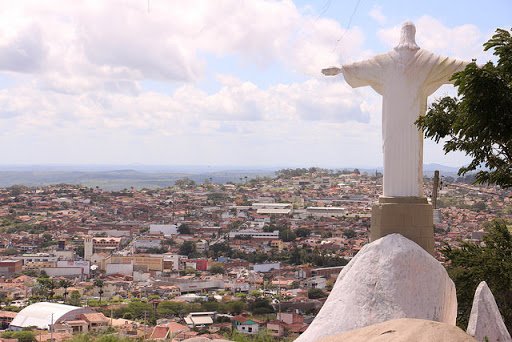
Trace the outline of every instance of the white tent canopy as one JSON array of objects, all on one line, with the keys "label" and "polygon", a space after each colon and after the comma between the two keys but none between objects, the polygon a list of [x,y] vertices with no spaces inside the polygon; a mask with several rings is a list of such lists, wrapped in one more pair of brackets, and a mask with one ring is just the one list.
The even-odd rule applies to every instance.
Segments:
[{"label": "white tent canopy", "polygon": [[10,329],[17,330],[28,327],[36,327],[40,329],[48,329],[52,321],[52,313],[53,315],[53,323],[59,323],[68,320],[76,319],[80,314],[96,312],[91,309],[55,303],[44,302],[40,302],[28,306],[20,311],[13,320],[10,325]]}]

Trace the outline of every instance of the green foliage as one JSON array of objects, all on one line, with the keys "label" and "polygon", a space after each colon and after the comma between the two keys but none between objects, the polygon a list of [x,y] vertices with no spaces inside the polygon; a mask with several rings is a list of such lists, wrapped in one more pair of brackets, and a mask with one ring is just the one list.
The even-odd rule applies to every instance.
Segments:
[{"label": "green foliage", "polygon": [[18,342],[35,342],[36,340],[35,333],[31,331],[5,331],[7,332],[3,332],[0,336],[3,338],[16,339],[18,339]]},{"label": "green foliage", "polygon": [[234,330],[233,331],[228,337],[231,341],[240,342],[273,342],[277,340],[267,332],[266,329],[262,329],[256,334],[252,335],[248,334],[244,334]]},{"label": "green foliage", "polygon": [[70,293],[69,302],[70,305],[79,306],[81,305],[81,297],[80,293],[76,290],[75,290]]},{"label": "green foliage", "polygon": [[223,266],[217,264],[212,266],[211,267],[209,271],[213,274],[224,274],[225,272],[225,270]]},{"label": "green foliage", "polygon": [[317,299],[327,297],[327,295],[323,290],[316,288],[310,288],[308,291],[308,298],[311,299]]},{"label": "green foliage", "polygon": [[217,258],[220,256],[231,256],[232,252],[231,248],[227,242],[223,242],[221,243],[217,243],[209,246],[209,254],[215,258]]},{"label": "green foliage", "polygon": [[195,244],[191,241],[186,241],[180,246],[179,253],[181,255],[185,255],[190,257],[191,255],[195,253],[196,249],[195,248]]},{"label": "green foliage", "polygon": [[70,342],[92,342],[93,340],[92,336],[89,334],[76,334],[78,335],[75,335],[70,339],[66,341]]},{"label": "green foliage", "polygon": [[293,265],[299,265],[309,263],[319,267],[327,267],[344,266],[349,262],[347,260],[340,256],[333,254],[322,252],[316,249],[310,249],[298,248],[297,246],[293,246],[287,258],[287,262]]},{"label": "green foliage", "polygon": [[227,195],[227,194],[220,192],[213,192],[208,194],[207,195],[207,201],[211,203],[216,205],[220,204],[224,202],[229,198]]},{"label": "green foliage", "polygon": [[287,228],[279,231],[279,237],[283,242],[287,242],[294,241],[297,237],[297,236],[291,229]]},{"label": "green foliage", "polygon": [[180,302],[167,301],[163,301],[158,304],[157,311],[160,317],[167,317],[178,316],[182,315],[187,311],[184,303]]},{"label": "green foliage", "polygon": [[235,314],[233,315],[239,314],[246,310],[247,308],[247,304],[242,301],[236,300],[237,301],[232,301],[225,304],[225,309],[224,309],[226,313]]},{"label": "green foliage", "polygon": [[118,318],[122,317],[126,319],[140,320],[147,319],[148,321],[152,321],[155,319],[154,314],[153,304],[138,300],[132,300],[127,305],[123,306],[118,309],[114,311],[114,317]]},{"label": "green foliage", "polygon": [[19,254],[18,250],[14,248],[8,248],[4,250],[1,254],[5,256],[10,256]]},{"label": "green foliage", "polygon": [[309,237],[311,234],[311,230],[306,228],[300,228],[296,230],[295,229],[295,234],[299,237]]},{"label": "green foliage", "polygon": [[181,234],[191,234],[193,233],[192,230],[188,224],[184,223],[177,228],[178,233]]},{"label": "green foliage", "polygon": [[85,333],[87,334],[81,334],[75,335],[70,339],[66,340],[69,342],[127,342],[134,341],[131,339],[126,337],[122,337],[118,335],[112,334],[106,334],[104,333],[98,336],[94,335],[90,333]]},{"label": "green foliage", "polygon": [[346,229],[343,231],[343,235],[348,239],[351,239],[355,237],[357,235],[355,231],[351,229]]},{"label": "green foliage", "polygon": [[42,275],[41,277],[37,278],[37,283],[33,291],[36,294],[46,298],[46,300],[48,300],[52,299],[55,293],[55,291],[54,291],[58,284],[52,279],[47,276]]},{"label": "green foliage", "polygon": [[175,181],[175,186],[185,189],[186,188],[192,188],[196,186],[196,182],[186,177],[185,178],[179,179]]},{"label": "green foliage", "polygon": [[317,167],[310,167],[309,169],[307,168],[285,169],[278,170],[276,173],[279,179],[280,178],[288,179],[290,178],[303,176],[308,175],[310,175],[314,173],[318,175],[329,175],[330,173],[328,169],[325,169]]},{"label": "green foliage", "polygon": [[269,303],[268,299],[264,298],[256,298],[255,300],[250,303],[249,304],[248,309],[255,315],[274,313],[275,311],[273,307]]},{"label": "green foliage", "polygon": [[[497,184],[504,187],[512,187],[512,44],[512,37],[510,32],[502,29],[497,29],[496,33],[484,46],[484,50],[494,49],[494,55],[498,57],[497,65],[491,62],[479,66],[473,61],[462,71],[455,74],[452,79],[458,88],[458,98],[450,97],[444,97],[432,105],[427,114],[417,121],[418,126],[424,130],[426,136],[438,142],[443,138],[447,138],[443,148],[446,153],[453,151],[462,151],[472,158],[471,164],[458,170],[461,176],[468,172],[477,170],[476,177],[476,183],[484,183]],[[479,169],[483,165],[486,169]]]},{"label": "green foliage", "polygon": [[16,184],[7,188],[8,193],[9,191],[10,196],[18,196],[23,193],[27,192],[31,189],[26,186],[17,184]]},{"label": "green foliage", "polygon": [[443,253],[448,261],[448,273],[455,283],[457,290],[458,309],[457,324],[465,329],[468,321],[476,288],[481,281],[486,281],[494,296],[508,329],[512,330],[512,236],[508,230],[505,222],[501,220],[495,220],[486,226],[486,232],[483,247],[470,242],[465,242],[458,248],[445,247]]}]

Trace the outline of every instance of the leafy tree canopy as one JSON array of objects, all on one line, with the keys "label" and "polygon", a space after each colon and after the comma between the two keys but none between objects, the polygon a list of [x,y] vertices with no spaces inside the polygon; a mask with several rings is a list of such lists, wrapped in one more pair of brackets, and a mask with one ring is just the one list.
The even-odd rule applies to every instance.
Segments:
[{"label": "leafy tree canopy", "polygon": [[327,297],[327,294],[322,290],[318,288],[310,288],[308,291],[308,298],[311,299],[317,299]]},{"label": "leafy tree canopy", "polygon": [[470,242],[464,242],[460,248],[445,247],[443,253],[448,261],[447,269],[457,288],[458,311],[457,324],[465,329],[467,325],[476,288],[481,281],[486,281],[494,296],[508,329],[512,330],[512,236],[503,220],[496,220],[486,225],[486,234],[483,239],[483,246]]},{"label": "leafy tree canopy", "polygon": [[459,170],[459,176],[471,171],[476,171],[476,182],[495,184],[505,187],[512,187],[512,39],[511,32],[498,28],[492,38],[484,44],[484,51],[494,49],[493,53],[497,58],[497,63],[489,62],[479,67],[474,60],[464,70],[453,75],[452,79],[458,88],[458,97],[444,97],[433,104],[426,115],[418,119],[417,125],[424,130],[426,137],[433,139],[437,142],[443,138],[447,139],[443,148],[446,153],[453,151],[462,151],[472,158],[471,163]]},{"label": "leafy tree canopy", "polygon": [[181,255],[183,255],[190,256],[195,253],[196,249],[195,248],[195,244],[191,241],[186,241],[180,246],[179,253]]},{"label": "leafy tree canopy", "polygon": [[178,233],[181,234],[192,234],[192,230],[188,224],[184,223],[177,228]]}]

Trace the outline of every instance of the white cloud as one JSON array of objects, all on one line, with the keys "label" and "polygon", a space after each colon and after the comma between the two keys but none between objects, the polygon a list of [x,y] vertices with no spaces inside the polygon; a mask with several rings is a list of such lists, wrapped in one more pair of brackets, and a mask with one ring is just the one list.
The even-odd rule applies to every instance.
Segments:
[{"label": "white cloud", "polygon": [[[482,58],[483,54],[482,49],[482,45],[486,38],[475,25],[467,24],[453,27],[449,27],[445,25],[438,20],[429,16],[423,16],[414,21],[416,28],[416,40],[419,46],[428,50],[453,57],[468,60],[475,58]],[[401,24],[392,27],[380,29],[377,34],[381,41],[390,48],[396,46],[399,40]]]},{"label": "white cloud", "polygon": [[374,19],[377,23],[382,24],[380,25],[385,24],[386,20],[387,20],[386,16],[382,13],[382,7],[378,5],[374,5],[370,11],[369,14],[370,17]]},{"label": "white cloud", "polygon": [[[135,96],[131,90],[133,85],[127,85],[128,91],[108,91],[101,89],[80,94],[74,94],[50,91],[37,87],[21,86],[0,91],[0,107],[3,108],[1,118],[16,119],[15,123],[10,123],[18,128],[49,127],[66,124],[99,129],[121,128],[135,130],[148,129],[155,132],[166,130],[166,135],[188,133],[187,128],[203,121],[214,122],[248,122],[263,121],[272,124],[276,122],[315,121],[336,123],[349,122],[368,122],[369,114],[361,109],[362,97],[341,80],[323,81],[312,79],[301,83],[279,84],[263,89],[250,82],[237,80],[231,76],[231,81],[217,92],[209,94],[192,85],[183,85],[169,96],[160,93],[135,91]],[[205,125],[212,128],[221,127]],[[114,85],[122,88],[124,85]]]},{"label": "white cloud", "polygon": [[[361,59],[374,53],[363,49],[364,35],[360,26],[345,30],[336,20],[320,17],[308,8],[299,8],[290,0],[277,1],[199,0],[151,0],[149,14],[146,0],[78,1],[27,1],[11,2],[0,10],[0,144],[13,146],[12,162],[27,155],[44,162],[49,153],[32,152],[53,150],[53,154],[90,162],[125,160],[133,153],[134,162],[158,162],[161,156],[179,156],[184,164],[201,155],[208,163],[225,157],[226,151],[232,151],[235,164],[245,150],[264,155],[266,161],[279,161],[285,153],[294,161],[304,161],[305,155],[319,155],[316,149],[322,149],[322,158],[337,163],[347,157],[348,162],[368,158],[370,165],[380,158],[380,98],[369,89],[353,90],[340,78],[324,79],[318,71],[324,67]],[[423,17],[417,21],[419,38],[427,28],[431,31],[418,41],[436,52],[466,52],[480,46],[481,33],[471,25],[448,28],[431,18]],[[251,70],[275,70],[296,77],[296,81],[281,80],[265,86],[231,73],[229,66],[216,70],[217,63],[229,60],[239,69],[249,65]],[[396,27],[378,32],[382,39],[396,44]],[[147,91],[146,81],[168,85],[165,91]],[[374,7],[369,14],[381,24],[386,20],[379,7]],[[209,74],[216,77],[216,87],[211,87],[212,80],[204,80]],[[2,84],[2,77],[14,82]],[[360,151],[373,151],[362,157]]]},{"label": "white cloud", "polygon": [[[193,81],[199,79],[207,65],[206,55],[211,54],[222,57],[235,56],[246,63],[255,64],[264,67],[276,62],[300,73],[318,76],[320,68],[329,65],[339,63],[339,54],[333,51],[335,37],[345,36],[341,53],[347,55],[359,55],[364,35],[356,28],[346,31],[333,19],[315,18],[310,14],[302,13],[292,1],[251,1],[241,2],[236,0],[212,1],[199,0],[185,1],[152,0],[148,14],[145,1],[136,0],[110,1],[84,1],[76,2],[44,1],[20,1],[0,8],[0,70],[34,73],[51,89],[81,92],[86,87],[93,89],[106,79],[127,80],[151,79],[173,81]],[[58,78],[75,79],[69,82]]]}]

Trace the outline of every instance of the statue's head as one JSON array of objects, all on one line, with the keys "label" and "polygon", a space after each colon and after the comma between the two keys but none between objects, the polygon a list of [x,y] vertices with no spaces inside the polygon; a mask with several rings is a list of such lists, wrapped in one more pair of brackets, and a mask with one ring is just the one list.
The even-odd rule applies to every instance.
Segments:
[{"label": "statue's head", "polygon": [[395,50],[400,50],[404,49],[415,50],[419,49],[419,47],[416,43],[415,38],[416,30],[415,26],[412,22],[408,21],[402,25],[401,31],[401,35],[399,43],[395,48]]}]

